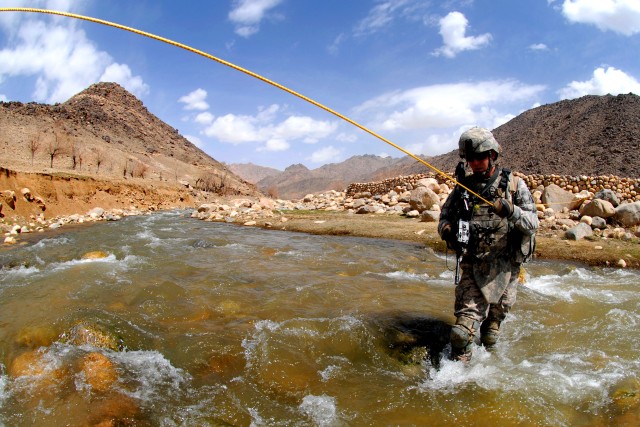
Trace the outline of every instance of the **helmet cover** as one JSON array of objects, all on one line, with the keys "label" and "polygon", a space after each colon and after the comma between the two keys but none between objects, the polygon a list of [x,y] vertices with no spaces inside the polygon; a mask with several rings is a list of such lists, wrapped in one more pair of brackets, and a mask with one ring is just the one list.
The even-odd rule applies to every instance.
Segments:
[{"label": "helmet cover", "polygon": [[493,151],[496,153],[496,159],[500,152],[500,146],[490,131],[486,129],[478,127],[474,127],[462,133],[459,140],[459,154],[461,158],[467,158],[473,154],[478,154],[486,152]]}]

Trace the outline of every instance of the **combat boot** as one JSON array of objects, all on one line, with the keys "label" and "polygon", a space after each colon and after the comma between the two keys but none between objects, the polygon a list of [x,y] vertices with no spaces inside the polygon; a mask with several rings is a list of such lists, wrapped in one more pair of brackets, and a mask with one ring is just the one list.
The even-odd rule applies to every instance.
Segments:
[{"label": "combat boot", "polygon": [[483,345],[487,348],[491,348],[496,344],[499,337],[500,331],[500,327],[501,321],[494,319],[488,319],[481,325],[481,341]]},{"label": "combat boot", "polygon": [[451,356],[452,360],[467,362],[470,361],[472,355],[471,348],[477,334],[479,322],[467,317],[461,316],[456,319],[456,324],[452,327],[450,336],[451,348]]}]

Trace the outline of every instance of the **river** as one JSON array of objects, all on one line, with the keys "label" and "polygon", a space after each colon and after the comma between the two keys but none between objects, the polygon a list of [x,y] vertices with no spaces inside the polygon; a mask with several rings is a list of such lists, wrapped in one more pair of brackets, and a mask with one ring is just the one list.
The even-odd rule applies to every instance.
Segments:
[{"label": "river", "polygon": [[[524,425],[559,426],[635,424],[640,418],[640,276],[639,271],[597,268],[538,260],[527,264],[526,283],[520,287],[517,304],[504,323],[501,341],[490,352],[478,346],[469,365],[447,360],[447,338],[453,318],[453,260],[417,244],[340,236],[317,236],[193,220],[185,211],[173,211],[74,228],[33,238],[27,245],[0,250],[0,426],[90,425],[113,419],[124,425],[182,426],[250,425],[257,426]],[[102,250],[102,258],[84,259],[83,254]]]}]

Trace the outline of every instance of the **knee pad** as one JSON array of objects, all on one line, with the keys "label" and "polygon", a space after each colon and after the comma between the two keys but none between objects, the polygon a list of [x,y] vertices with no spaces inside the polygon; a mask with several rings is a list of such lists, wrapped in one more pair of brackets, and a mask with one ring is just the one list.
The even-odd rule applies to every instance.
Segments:
[{"label": "knee pad", "polygon": [[450,339],[452,348],[459,350],[462,350],[467,348],[474,342],[479,322],[474,321],[471,319],[463,317],[458,317],[455,325],[451,328]]},{"label": "knee pad", "polygon": [[496,344],[500,333],[500,321],[496,320],[487,320],[482,324],[481,331],[481,340],[483,345],[488,348]]}]

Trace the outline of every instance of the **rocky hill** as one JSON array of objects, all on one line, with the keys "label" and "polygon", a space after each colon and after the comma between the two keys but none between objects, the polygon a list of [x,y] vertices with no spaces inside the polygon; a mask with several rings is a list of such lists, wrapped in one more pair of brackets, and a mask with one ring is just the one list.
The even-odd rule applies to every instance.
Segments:
[{"label": "rocky hill", "polygon": [[237,176],[224,165],[209,156],[182,136],[174,129],[149,112],[137,98],[116,83],[99,83],[93,85],[61,104],[50,105],[33,103],[0,102],[0,166],[18,172],[42,172],[48,174],[58,172],[109,180],[118,178],[136,179],[142,183],[151,181],[205,187],[204,189],[240,194],[258,194],[255,187]]},{"label": "rocky hill", "polygon": [[[589,96],[545,105],[528,110],[493,131],[503,149],[499,164],[526,174],[615,175],[623,177],[640,177],[640,97],[634,94],[621,95]],[[342,163],[329,165],[313,170],[303,169],[296,165],[295,172],[287,170],[256,183],[264,191],[270,190],[291,197],[301,197],[306,194],[339,187],[344,182],[365,181],[377,181],[402,175],[421,173],[430,171],[425,165],[408,156],[396,159],[382,158],[375,156],[355,156]],[[426,161],[444,172],[452,172],[459,160],[458,151],[454,151],[434,157],[420,156]]]},{"label": "rocky hill", "polygon": [[[540,106],[526,111],[493,131],[503,150],[499,163],[526,174],[613,175],[624,177],[640,177],[640,96],[633,94],[620,95],[588,96]],[[427,167],[410,158],[403,158],[391,170],[379,171],[390,176],[424,172]],[[453,171],[460,158],[455,150],[439,156],[423,157],[426,161],[445,171]]]},{"label": "rocky hill", "polygon": [[302,198],[307,194],[325,190],[344,190],[349,183],[354,182],[369,181],[372,177],[371,172],[387,166],[393,164],[394,160],[389,157],[383,157],[372,155],[361,155],[352,157],[340,163],[333,163],[311,170],[300,164],[290,166],[283,172],[264,178],[257,182],[258,188],[263,192],[287,199]]}]

